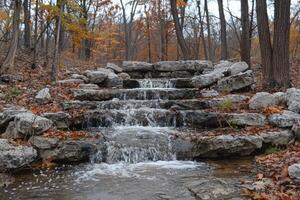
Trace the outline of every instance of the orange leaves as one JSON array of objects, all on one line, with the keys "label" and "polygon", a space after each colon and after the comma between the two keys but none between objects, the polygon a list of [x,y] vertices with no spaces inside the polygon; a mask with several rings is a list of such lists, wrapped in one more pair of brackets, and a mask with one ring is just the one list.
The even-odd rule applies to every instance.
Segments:
[{"label": "orange leaves", "polygon": [[270,115],[278,113],[282,113],[283,109],[283,107],[277,106],[272,106],[265,108],[263,111],[263,112],[266,116],[270,116]]},{"label": "orange leaves", "polygon": [[185,0],[177,0],[177,7],[185,7],[187,5],[187,1]]},{"label": "orange leaves", "polygon": [[57,139],[63,140],[70,139],[75,140],[79,140],[85,138],[91,138],[91,136],[87,133],[83,131],[62,131],[51,129],[44,134],[45,137],[59,138]]}]

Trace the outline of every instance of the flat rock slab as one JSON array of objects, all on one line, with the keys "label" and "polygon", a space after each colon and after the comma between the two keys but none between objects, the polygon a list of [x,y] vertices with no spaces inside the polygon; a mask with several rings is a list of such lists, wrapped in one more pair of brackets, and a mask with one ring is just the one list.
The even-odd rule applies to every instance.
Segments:
[{"label": "flat rock slab", "polygon": [[200,71],[201,73],[204,69],[208,68],[212,68],[212,64],[210,61],[192,60],[189,60],[185,61],[164,61],[158,62],[154,64],[154,70],[159,71],[167,72],[178,71],[187,71],[196,72]]},{"label": "flat rock slab", "polygon": [[268,120],[270,124],[271,124],[278,127],[283,128],[290,128],[294,126],[292,125],[299,123],[300,121],[300,114],[295,113],[291,111],[286,111],[286,110],[281,113],[277,113],[269,116]]},{"label": "flat rock slab", "polygon": [[36,150],[31,147],[23,146],[18,146],[11,144],[8,140],[4,139],[0,139],[0,171],[4,171],[8,170],[17,169],[22,167],[27,166],[31,163],[37,158],[37,154]]}]

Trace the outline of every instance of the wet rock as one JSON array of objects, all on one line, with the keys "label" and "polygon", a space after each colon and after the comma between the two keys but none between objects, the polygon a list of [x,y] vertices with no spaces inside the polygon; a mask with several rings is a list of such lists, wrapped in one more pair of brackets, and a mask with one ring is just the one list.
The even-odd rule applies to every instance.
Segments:
[{"label": "wet rock", "polygon": [[53,122],[50,120],[46,118],[38,116],[32,113],[21,113],[16,115],[14,120],[15,128],[17,132],[22,134],[26,136],[37,135],[39,135],[46,131],[52,126]]},{"label": "wet rock", "polygon": [[123,86],[123,81],[119,76],[112,72],[107,74],[107,79],[106,77],[105,81],[100,85],[107,88],[122,88]]},{"label": "wet rock", "polygon": [[153,69],[153,65],[149,63],[144,62],[132,61],[124,61],[122,65],[123,71],[128,72],[136,71],[141,72],[145,72],[154,70]]},{"label": "wet rock", "polygon": [[123,71],[124,70],[117,65],[113,63],[107,63],[106,68],[109,69],[113,70],[115,73],[122,73]]},{"label": "wet rock", "polygon": [[133,88],[139,88],[140,86],[140,84],[138,80],[131,79],[129,80],[123,80],[123,87],[126,88],[132,89]]},{"label": "wet rock", "polygon": [[86,76],[78,74],[72,74],[71,77],[71,79],[80,79],[84,81],[85,83],[89,82],[89,80]]},{"label": "wet rock", "polygon": [[82,89],[99,89],[100,87],[98,85],[94,84],[79,84],[79,86],[78,87]]},{"label": "wet rock", "polygon": [[118,76],[120,79],[125,80],[129,80],[131,78],[129,74],[127,73],[121,72],[123,73],[119,73]]},{"label": "wet rock", "polygon": [[100,84],[104,82],[107,78],[109,73],[111,73],[111,71],[107,69],[101,69],[103,70],[95,71],[90,71],[86,72],[86,75],[91,83],[96,84]]},{"label": "wet rock", "polygon": [[62,112],[57,112],[55,113],[43,113],[42,116],[52,121],[54,126],[59,129],[68,129],[70,124],[71,117],[68,113]]},{"label": "wet rock", "polygon": [[43,88],[45,89],[40,90],[36,96],[35,95],[35,100],[40,104],[46,104],[50,102],[51,100],[51,96],[49,88]]},{"label": "wet rock", "polygon": [[219,120],[226,124],[232,126],[244,127],[247,126],[264,126],[265,124],[266,118],[264,115],[256,113],[226,113],[224,114],[222,113],[218,116],[220,116]]},{"label": "wet rock", "polygon": [[219,80],[215,88],[217,91],[224,92],[232,92],[236,91],[245,90],[255,83],[253,71],[249,70],[248,71],[234,75]]},{"label": "wet rock", "polygon": [[183,123],[185,124],[189,127],[199,128],[214,127],[218,127],[219,123],[217,113],[200,111],[199,111],[180,111],[181,115],[183,119]]},{"label": "wet rock", "polygon": [[200,180],[192,182],[187,185],[186,186],[191,193],[198,199],[203,200],[210,200],[229,199],[235,197],[238,192],[239,192],[238,188],[233,187],[231,183],[230,185],[227,181],[221,179],[213,178],[212,179],[206,180]]},{"label": "wet rock", "polygon": [[198,76],[196,76],[192,78],[192,82],[194,86],[194,87],[199,88],[204,88],[209,86],[215,83],[223,77],[224,77],[224,74],[218,71],[213,71],[210,73]]},{"label": "wet rock", "polygon": [[291,89],[288,89],[286,93],[286,98],[288,107],[289,108],[287,109],[292,111],[300,114],[300,89],[293,88],[289,88]]},{"label": "wet rock", "polygon": [[290,128],[299,121],[300,121],[300,114],[295,113],[291,111],[284,111],[281,113],[277,113],[270,116],[269,115],[268,121],[269,119],[269,123],[275,126],[283,128]]},{"label": "wet rock", "polygon": [[176,88],[192,88],[194,87],[190,78],[174,78],[176,79],[171,79],[170,81],[172,85]]},{"label": "wet rock", "polygon": [[235,63],[228,67],[228,71],[230,74],[231,75],[235,75],[245,71],[249,69],[249,67],[247,63],[245,62],[239,62]]},{"label": "wet rock", "polygon": [[188,78],[193,76],[191,72],[185,71],[173,71],[175,72],[171,72],[171,78]]},{"label": "wet rock", "polygon": [[212,63],[209,61],[193,60],[189,60],[187,61],[162,61],[154,64],[154,69],[158,71],[170,72],[177,71],[190,71],[194,72],[199,71],[201,72],[202,71],[206,68],[212,68]]},{"label": "wet rock", "polygon": [[261,92],[256,94],[250,99],[249,104],[250,109],[257,110],[262,110],[270,106],[273,106],[283,104],[285,101],[285,93],[279,92],[272,94],[271,94],[267,92]]},{"label": "wet rock", "polygon": [[22,167],[27,166],[34,161],[37,157],[37,152],[32,147],[22,146],[17,146],[12,144],[6,139],[0,139],[0,171],[4,171],[13,169],[17,169]]},{"label": "wet rock", "polygon": [[294,164],[290,166],[289,165],[288,170],[289,176],[294,179],[299,179],[300,181],[300,164]]},{"label": "wet rock", "polygon": [[34,147],[38,150],[39,154],[42,159],[51,159],[58,162],[68,163],[75,162],[82,162],[89,161],[90,157],[96,153],[99,145],[99,141],[92,139],[70,140],[72,139],[58,141],[55,139],[50,139],[46,137],[34,137],[31,141]]}]

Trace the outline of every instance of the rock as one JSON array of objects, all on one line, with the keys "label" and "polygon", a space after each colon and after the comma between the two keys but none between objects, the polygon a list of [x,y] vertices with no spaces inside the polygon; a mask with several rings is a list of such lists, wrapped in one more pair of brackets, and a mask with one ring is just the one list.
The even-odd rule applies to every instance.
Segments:
[{"label": "rock", "polygon": [[220,121],[228,125],[233,126],[243,127],[248,126],[264,126],[265,124],[266,118],[264,115],[256,113],[220,113]]},{"label": "rock", "polygon": [[209,137],[203,137],[201,138],[194,144],[193,157],[209,158],[213,158],[231,156],[239,155],[240,156],[245,156],[253,154],[256,150],[261,149],[262,145],[263,145],[263,141],[260,137],[256,136],[239,136],[223,135],[219,135],[221,136]]},{"label": "rock", "polygon": [[11,145],[7,139],[0,139],[0,171],[4,171],[8,170],[17,169],[22,167],[27,166],[34,161],[37,157],[37,152],[32,147],[22,146],[16,146],[12,144]]},{"label": "rock", "polygon": [[183,123],[185,124],[189,127],[198,128],[217,127],[218,127],[219,123],[219,121],[217,117],[217,114],[212,112],[198,111],[180,111],[181,115],[183,119]]},{"label": "rock", "polygon": [[52,121],[54,126],[59,129],[68,129],[70,124],[71,117],[68,113],[62,112],[57,112],[55,113],[43,113],[42,116]]},{"label": "rock", "polygon": [[175,72],[171,72],[171,78],[187,78],[192,77],[192,73],[187,71],[173,71]]},{"label": "rock", "polygon": [[75,85],[84,83],[84,80],[80,79],[65,79],[67,80],[62,80],[58,81],[59,84],[64,85],[70,85],[75,84]]},{"label": "rock", "polygon": [[35,100],[40,104],[46,104],[50,102],[51,100],[51,96],[49,88],[43,88],[45,89],[40,90],[36,96],[35,95]]},{"label": "rock", "polygon": [[215,83],[223,77],[224,77],[224,74],[218,71],[213,71],[210,73],[198,76],[196,76],[192,78],[192,82],[194,86],[194,87],[199,88],[204,88],[209,86]]},{"label": "rock", "polygon": [[122,67],[124,72],[130,72],[135,71],[142,72],[153,71],[153,65],[149,63],[136,61],[123,61]]},{"label": "rock", "polygon": [[227,77],[224,78],[218,81],[217,85],[215,88],[217,91],[222,92],[231,92],[248,89],[249,87],[255,83],[253,71],[249,70],[248,71],[234,75]]},{"label": "rock", "polygon": [[215,69],[222,68],[227,68],[227,69],[234,64],[233,62],[225,60],[226,61],[222,60],[221,59],[220,63],[214,66]]},{"label": "rock", "polygon": [[100,84],[104,82],[107,78],[109,73],[111,73],[110,70],[106,69],[107,70],[103,69],[100,71],[90,71],[86,73],[86,75],[91,83],[96,84]]},{"label": "rock", "polygon": [[24,135],[18,132],[15,127],[15,123],[16,122],[12,121],[10,122],[9,123],[9,124],[4,134],[2,134],[2,138],[9,139],[24,139]]},{"label": "rock", "polygon": [[82,89],[99,89],[100,87],[98,85],[94,84],[79,84],[79,86],[78,87]]},{"label": "rock", "polygon": [[99,146],[103,145],[103,143],[100,144],[98,140],[92,139],[87,139],[73,140],[69,139],[65,140],[58,140],[55,138],[49,138],[41,136],[36,136],[38,137],[31,138],[30,141],[34,147],[38,150],[39,154],[42,159],[51,159],[55,161],[66,163],[75,162],[82,162],[89,161],[90,157],[96,153]]},{"label": "rock", "polygon": [[299,179],[300,181],[300,164],[294,164],[290,166],[289,165],[288,170],[289,176],[294,179]]},{"label": "rock", "polygon": [[170,81],[171,85],[175,88],[194,88],[194,87],[190,78],[173,78],[175,79],[170,79]]},{"label": "rock", "polygon": [[40,135],[51,127],[53,123],[52,121],[46,118],[38,116],[34,114],[30,113],[21,113],[16,115],[14,120],[16,131],[26,136],[36,135]]},{"label": "rock", "polygon": [[7,94],[0,93],[0,99],[5,99],[6,95]]},{"label": "rock", "polygon": [[300,121],[297,122],[293,125],[292,130],[294,132],[295,136],[296,139],[300,141]]},{"label": "rock", "polygon": [[[5,188],[15,182],[15,178],[12,176],[8,174],[2,173],[0,173],[0,188]],[[0,199],[1,199],[1,195],[0,194]],[[2,198],[2,199],[6,199],[4,198]]]},{"label": "rock", "polygon": [[289,88],[291,89],[288,89],[286,93],[286,98],[288,107],[289,108],[287,109],[292,111],[300,114],[300,89],[293,88]]},{"label": "rock", "polygon": [[228,72],[230,72],[230,75],[235,75],[245,71],[249,69],[249,67],[247,63],[245,62],[239,62],[235,63],[228,67]]},{"label": "rock", "polygon": [[194,181],[187,184],[186,186],[196,199],[203,200],[215,200],[226,199],[230,199],[230,197],[235,196],[239,191],[239,189],[234,187],[226,181],[221,179],[215,178],[208,178],[210,179],[206,179]]},{"label": "rock", "polygon": [[86,76],[78,74],[72,74],[71,77],[71,79],[80,79],[84,81],[85,83],[89,82],[89,80]]},{"label": "rock", "polygon": [[229,94],[231,95],[222,96],[224,97],[215,98],[208,100],[207,104],[208,106],[208,108],[219,108],[223,106],[225,104],[230,103],[232,105],[244,102],[248,99],[248,96],[243,95]]},{"label": "rock", "polygon": [[265,132],[259,133],[259,136],[262,137],[264,145],[265,144],[267,144],[271,146],[286,146],[290,143],[289,142],[293,140],[294,138],[293,132],[289,130],[283,130],[281,131],[277,131]]},{"label": "rock", "polygon": [[281,113],[277,113],[270,116],[269,117],[268,119],[270,124],[271,124],[278,127],[285,128],[289,128],[293,127],[293,125],[300,121],[300,114],[295,113],[290,111],[286,111],[286,110]]},{"label": "rock", "polygon": [[127,73],[126,73],[122,72],[124,73],[119,73],[118,76],[120,79],[125,80],[129,80],[131,78],[129,74]]},{"label": "rock", "polygon": [[122,88],[123,86],[123,81],[119,76],[112,72],[108,73],[108,75],[106,79],[103,83],[102,86],[109,88]]},{"label": "rock", "polygon": [[20,75],[4,74],[0,76],[0,82],[10,83],[15,82],[23,81],[24,80],[22,76]]},{"label": "rock", "polygon": [[140,86],[140,84],[138,80],[134,80],[132,79],[126,80],[127,79],[123,80],[123,87],[126,88],[132,89],[135,88],[139,88]]},{"label": "rock", "polygon": [[10,122],[14,120],[15,116],[20,113],[29,112],[26,109],[17,107],[11,107],[6,109],[5,109],[0,117],[0,133],[1,133],[5,132]]},{"label": "rock", "polygon": [[215,90],[210,90],[204,89],[202,90],[201,91],[201,96],[205,98],[215,97],[219,96],[219,93]]},{"label": "rock", "polygon": [[281,92],[278,92],[274,94],[271,94],[267,92],[259,92],[252,97],[249,102],[249,108],[255,110],[262,110],[270,106],[273,106],[283,104],[285,101],[285,94]]},{"label": "rock", "polygon": [[212,68],[212,64],[210,61],[192,60],[188,60],[186,61],[164,61],[158,62],[154,64],[154,69],[157,71],[167,72],[182,71],[188,71],[195,72],[199,71],[201,72],[206,68]]},{"label": "rock", "polygon": [[106,68],[109,69],[113,70],[115,73],[122,73],[123,71],[124,70],[117,65],[113,63],[107,63]]}]

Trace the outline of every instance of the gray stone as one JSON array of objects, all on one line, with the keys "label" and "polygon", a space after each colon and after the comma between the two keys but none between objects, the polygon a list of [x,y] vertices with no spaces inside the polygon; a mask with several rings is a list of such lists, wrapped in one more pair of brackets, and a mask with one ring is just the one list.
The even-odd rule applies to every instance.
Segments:
[{"label": "gray stone", "polygon": [[296,122],[293,126],[292,129],[295,135],[295,138],[300,141],[300,121]]},{"label": "gray stone", "polygon": [[79,86],[78,87],[82,89],[99,89],[100,87],[96,84],[79,84]]},{"label": "gray stone", "polygon": [[66,80],[61,80],[57,82],[62,85],[66,85],[75,84],[75,85],[84,83],[84,80],[80,79],[64,79]]},{"label": "gray stone", "polygon": [[198,76],[196,76],[192,78],[192,82],[194,86],[194,87],[199,88],[204,88],[209,86],[215,83],[223,77],[224,77],[224,74],[220,72],[213,71],[210,73]]},{"label": "gray stone", "polygon": [[27,166],[34,161],[37,157],[37,152],[32,147],[22,146],[17,146],[12,144],[6,139],[0,139],[0,171],[4,171],[13,169],[17,169],[22,167]]},{"label": "gray stone", "polygon": [[188,60],[186,61],[164,61],[158,62],[154,64],[154,69],[158,71],[168,72],[179,71],[190,71],[194,72],[198,71],[202,71],[206,68],[212,68],[212,64],[210,61],[198,60]]},{"label": "gray stone", "polygon": [[70,124],[71,117],[68,113],[62,112],[57,112],[55,113],[43,113],[42,116],[52,121],[54,126],[59,129],[68,129]]},{"label": "gray stone", "polygon": [[248,96],[242,95],[230,94],[222,97],[216,98],[215,98],[208,100],[207,104],[209,107],[210,108],[219,108],[223,106],[225,104],[229,103],[233,105],[244,102],[248,99]]},{"label": "gray stone", "polygon": [[35,135],[39,135],[46,131],[52,126],[53,122],[47,118],[41,117],[31,113],[21,113],[16,115],[14,120],[16,131],[26,136]]},{"label": "gray stone", "polygon": [[234,75],[227,77],[224,78],[218,81],[217,86],[214,88],[218,91],[223,92],[232,92],[241,90],[245,89],[244,90],[248,88],[255,83],[253,71],[249,70],[248,71]]},{"label": "gray stone", "polygon": [[134,61],[123,61],[122,67],[123,69],[123,71],[128,72],[136,71],[140,72],[144,72],[151,71],[154,69],[152,64],[144,62]]},{"label": "gray stone", "polygon": [[104,82],[107,78],[109,73],[111,73],[110,70],[101,69],[103,70],[99,71],[101,70],[97,71],[88,71],[86,74],[86,75],[91,83],[96,84],[100,84]]},{"label": "gray stone", "polygon": [[226,123],[231,126],[242,126],[240,127],[249,126],[264,126],[265,124],[266,118],[264,115],[256,113],[220,113],[220,121],[223,121],[223,123]]},{"label": "gray stone", "polygon": [[281,113],[277,113],[272,115],[268,117],[269,123],[270,123],[275,126],[283,128],[289,128],[293,127],[294,124],[299,122],[300,120],[300,114],[295,113],[290,111],[284,111]]},{"label": "gray stone", "polygon": [[86,76],[78,74],[72,74],[71,77],[71,79],[80,79],[84,81],[85,83],[89,82],[89,80]]},{"label": "gray stone", "polygon": [[263,132],[258,135],[261,137],[262,137],[263,141],[264,144],[268,144],[272,146],[279,146],[283,145],[286,146],[290,143],[289,142],[293,140],[294,138],[293,132],[289,130],[281,130],[283,131],[279,131]]},{"label": "gray stone", "polygon": [[124,70],[117,65],[113,63],[107,63],[106,67],[107,69],[111,69],[116,73],[122,73],[123,71]]},{"label": "gray stone", "polygon": [[112,72],[110,74],[109,72],[106,79],[101,85],[108,88],[122,88],[123,86],[123,80],[116,74]]},{"label": "gray stone", "polygon": [[[15,182],[15,178],[9,174],[1,173],[0,174],[0,188],[4,188],[14,183]],[[1,198],[2,197],[0,193],[0,200],[1,199],[6,199],[4,198],[5,197]]]},{"label": "gray stone", "polygon": [[249,69],[249,67],[247,63],[245,62],[239,62],[235,63],[228,67],[228,72],[230,72],[230,75],[235,75],[245,71]]},{"label": "gray stone", "polygon": [[0,133],[1,133],[5,132],[9,124],[9,122],[13,121],[16,115],[20,113],[29,112],[26,109],[17,107],[11,107],[6,109],[5,109],[1,115],[0,116]]},{"label": "gray stone", "polygon": [[289,108],[287,109],[292,111],[300,114],[300,89],[293,88],[289,88],[291,89],[288,89],[286,93],[286,98],[288,107]]},{"label": "gray stone", "polygon": [[9,124],[4,134],[2,134],[2,138],[9,139],[24,139],[24,135],[18,132],[15,127],[15,123],[16,122],[12,121],[10,122],[9,123]]},{"label": "gray stone", "polygon": [[50,102],[51,100],[51,96],[49,88],[43,88],[45,89],[40,90],[36,96],[35,95],[35,100],[40,104],[46,104]]},{"label": "gray stone", "polygon": [[120,78],[123,80],[129,80],[131,78],[129,74],[127,73],[126,73],[122,72],[124,73],[119,73],[118,76]]},{"label": "gray stone", "polygon": [[294,179],[299,179],[300,181],[300,164],[294,164],[288,167],[289,176]]},{"label": "gray stone", "polygon": [[255,110],[262,110],[270,106],[273,106],[283,104],[285,101],[285,94],[281,92],[278,92],[274,94],[271,94],[267,92],[261,92],[256,94],[250,99],[249,104],[249,108]]},{"label": "gray stone", "polygon": [[29,143],[35,148],[41,150],[47,150],[55,148],[58,144],[60,140],[58,138],[54,138],[41,136],[33,136],[29,139]]},{"label": "gray stone", "polygon": [[220,63],[214,66],[215,69],[222,68],[228,68],[234,64],[233,62],[225,60],[226,61],[223,60],[221,61],[220,62]]},{"label": "gray stone", "polygon": [[219,96],[219,93],[215,90],[210,90],[204,89],[199,92],[201,92],[201,96],[205,98],[215,97]]}]

